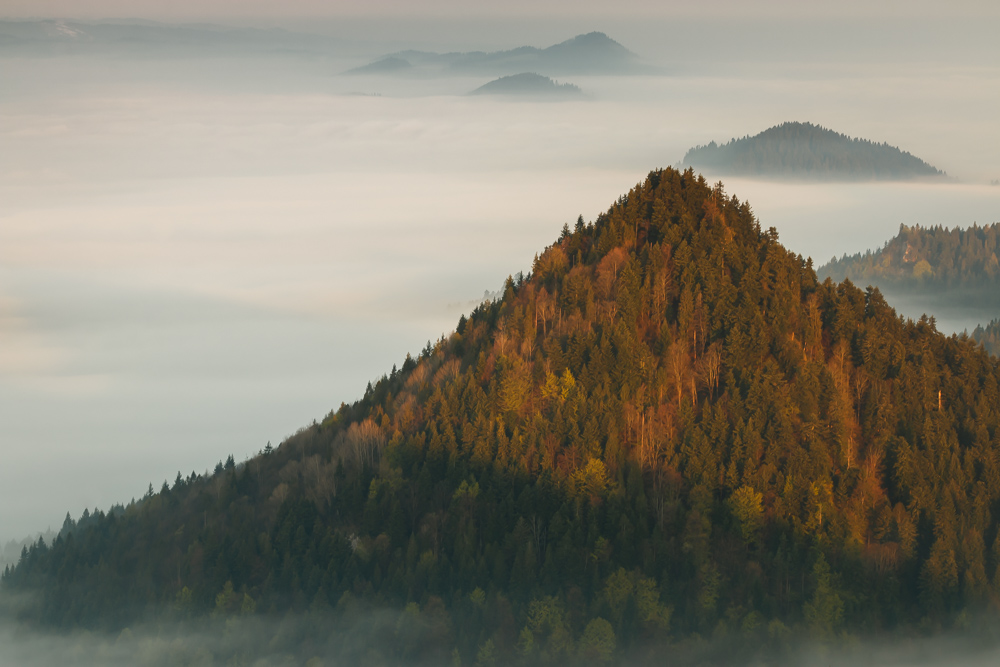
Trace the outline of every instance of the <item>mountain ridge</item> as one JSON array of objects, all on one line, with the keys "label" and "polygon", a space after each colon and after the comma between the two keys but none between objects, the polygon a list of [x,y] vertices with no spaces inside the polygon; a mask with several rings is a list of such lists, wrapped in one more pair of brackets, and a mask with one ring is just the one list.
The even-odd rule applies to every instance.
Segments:
[{"label": "mountain ridge", "polygon": [[622,45],[601,32],[594,32],[582,34],[546,48],[523,46],[512,49],[490,52],[477,51],[440,53],[411,50],[397,51],[382,58],[397,58],[419,68],[430,68],[445,74],[488,74],[503,76],[531,71],[546,75],[585,74],[612,74],[645,73],[653,70],[641,64],[637,56]]}]

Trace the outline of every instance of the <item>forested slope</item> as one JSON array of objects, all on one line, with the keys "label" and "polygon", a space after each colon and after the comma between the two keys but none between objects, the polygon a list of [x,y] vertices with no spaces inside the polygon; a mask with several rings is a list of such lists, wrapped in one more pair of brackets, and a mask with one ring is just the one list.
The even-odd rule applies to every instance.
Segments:
[{"label": "forested slope", "polygon": [[927,321],[902,321],[875,291],[817,279],[809,263],[780,246],[774,231],[761,229],[748,206],[692,173],[668,169],[654,172],[590,224],[580,221],[537,257],[530,275],[509,280],[502,296],[459,320],[457,330],[368,387],[365,396],[245,463],[228,462],[209,477],[191,474],[117,512],[89,516],[87,527],[68,525],[53,546],[35,545],[2,580],[4,594],[34,593],[34,604],[20,611],[23,622],[68,627],[121,628],[137,618],[233,617],[291,612],[351,619],[366,608],[397,610],[368,656],[484,664],[635,657],[664,642],[779,646],[794,635],[816,637],[950,626],[964,612],[992,609],[1000,591],[998,363],[967,337],[944,337]]},{"label": "forested slope", "polygon": [[862,284],[874,284],[918,290],[947,290],[964,289],[996,291],[1000,286],[1000,223],[984,226],[974,225],[968,228],[921,227],[901,225],[898,235],[876,250],[832,259],[818,270],[819,274],[838,280],[849,279]]},{"label": "forested slope", "polygon": [[995,319],[990,322],[984,327],[981,325],[977,326],[970,335],[973,339],[982,344],[985,350],[996,356],[1000,356],[1000,320]]}]

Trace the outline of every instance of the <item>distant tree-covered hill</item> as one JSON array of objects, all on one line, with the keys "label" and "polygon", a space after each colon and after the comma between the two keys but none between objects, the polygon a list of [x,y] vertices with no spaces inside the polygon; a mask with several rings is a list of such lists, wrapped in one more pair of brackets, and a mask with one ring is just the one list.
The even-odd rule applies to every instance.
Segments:
[{"label": "distant tree-covered hill", "polygon": [[[709,664],[732,664],[731,649],[744,661],[777,655],[796,638],[839,643],[853,635],[926,632],[993,619],[1000,593],[1000,363],[967,336],[945,337],[927,320],[903,320],[876,290],[818,279],[809,261],[785,249],[744,203],[689,171],[654,171],[590,224],[581,218],[535,258],[530,275],[508,278],[502,294],[459,320],[456,330],[368,386],[363,397],[245,462],[221,461],[212,474],[181,476],[124,508],[69,523],[54,543],[37,542],[0,580],[0,592],[28,627],[121,629],[141,618],[218,625],[220,635],[237,636],[242,622],[263,617],[247,644],[288,647],[288,662],[305,663],[313,648],[360,618],[377,619],[335,646],[335,664],[538,664],[663,663],[696,648]],[[289,628],[292,616],[315,621]]]},{"label": "distant tree-covered hill", "polygon": [[545,97],[549,98],[556,97],[576,97],[582,94],[581,88],[569,83],[559,83],[548,77],[532,73],[522,73],[499,78],[484,85],[469,93],[475,95],[505,95],[514,96]]},{"label": "distant tree-covered hill", "polygon": [[881,248],[839,258],[835,257],[818,269],[818,274],[838,280],[849,279],[860,284],[872,284],[919,290],[945,290],[1000,291],[1000,223],[984,226],[974,225],[968,228],[923,227],[901,225],[898,234]]},{"label": "distant tree-covered hill", "polygon": [[911,154],[889,145],[851,137],[810,123],[787,122],[766,130],[752,137],[748,136],[719,145],[714,142],[690,149],[682,159],[683,164],[721,174],[812,179],[867,180],[900,180],[921,177],[942,177],[944,173]]}]

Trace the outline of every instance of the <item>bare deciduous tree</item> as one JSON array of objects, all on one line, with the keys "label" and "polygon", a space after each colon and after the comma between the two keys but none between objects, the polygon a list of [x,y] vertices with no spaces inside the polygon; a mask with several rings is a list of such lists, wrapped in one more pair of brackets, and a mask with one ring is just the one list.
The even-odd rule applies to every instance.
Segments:
[{"label": "bare deciduous tree", "polygon": [[379,461],[387,439],[381,428],[369,418],[361,422],[352,424],[347,431],[345,436],[349,449],[361,465],[375,467]]},{"label": "bare deciduous tree", "polygon": [[678,405],[680,405],[682,398],[685,384],[690,372],[690,360],[683,342],[676,341],[668,347],[667,358],[667,369],[668,375],[676,390]]}]

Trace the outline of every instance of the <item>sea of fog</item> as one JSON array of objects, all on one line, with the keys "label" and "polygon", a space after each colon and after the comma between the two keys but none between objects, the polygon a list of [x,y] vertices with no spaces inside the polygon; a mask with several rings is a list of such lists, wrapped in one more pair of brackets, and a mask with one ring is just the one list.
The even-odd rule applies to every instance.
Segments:
[{"label": "sea of fog", "polygon": [[[0,667],[49,667],[53,665],[72,665],[80,667],[154,667],[230,665],[332,667],[372,664],[403,667],[451,663],[427,642],[423,653],[405,660],[393,655],[393,649],[400,646],[399,622],[402,610],[389,608],[348,614],[325,615],[321,612],[275,616],[261,614],[240,618],[206,618],[193,622],[136,623],[120,632],[80,631],[61,633],[38,631],[0,620]],[[638,667],[669,665],[730,665],[734,667],[760,667],[779,664],[791,667],[988,667],[998,663],[1000,649],[994,634],[981,628],[937,633],[934,637],[894,636],[887,633],[881,638],[842,636],[826,641],[811,641],[805,637],[789,638],[781,653],[765,654],[739,645],[735,637],[696,638],[659,647],[635,646],[632,654],[619,655],[611,664]],[[990,626],[991,620],[977,625]]]},{"label": "sea of fog", "polygon": [[[465,96],[489,77],[411,78],[347,77],[339,73],[379,56],[376,46],[341,59],[286,55],[168,59],[101,56],[0,56],[0,541],[61,525],[63,515],[136,497],[180,472],[203,471],[231,453],[241,460],[362,394],[366,384],[446,332],[510,274],[530,269],[533,257],[581,214],[590,221],[654,168],[676,164],[692,145],[754,133],[786,120],[803,120],[901,147],[947,171],[952,179],[938,184],[800,184],[726,178],[726,191],[748,201],[764,227],[775,227],[788,247],[822,265],[829,257],[880,246],[904,224],[960,226],[1000,221],[999,161],[1000,67],[961,61],[934,66],[886,60],[880,64],[777,58],[753,65],[734,59],[700,71],[671,60],[664,76],[566,77],[586,94],[578,101],[541,102]],[[956,318],[938,321],[941,330],[969,326]]]}]

